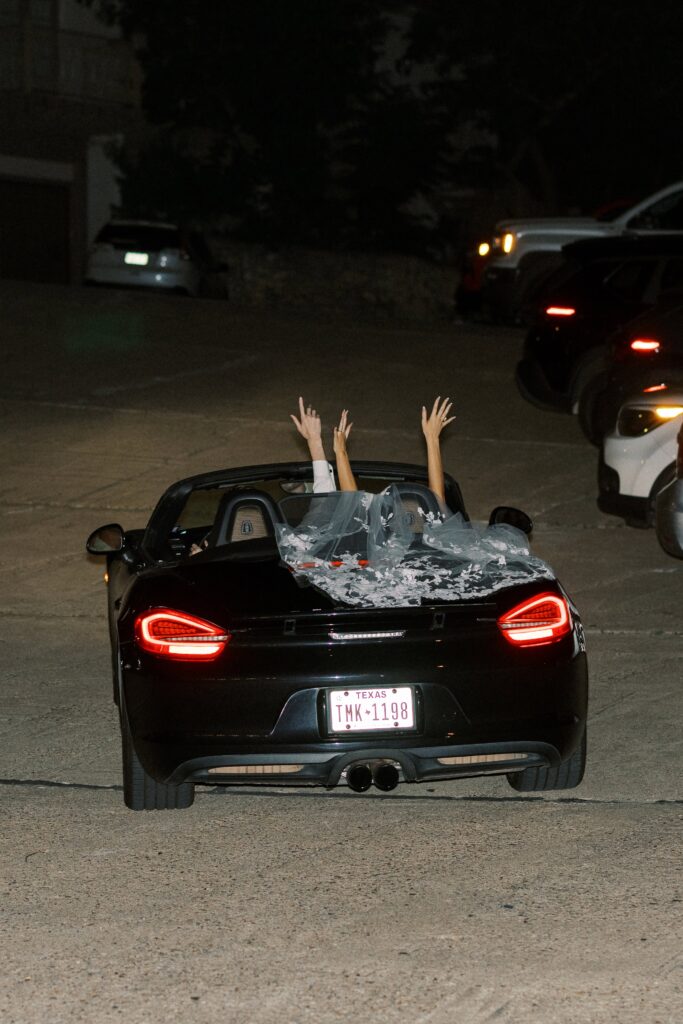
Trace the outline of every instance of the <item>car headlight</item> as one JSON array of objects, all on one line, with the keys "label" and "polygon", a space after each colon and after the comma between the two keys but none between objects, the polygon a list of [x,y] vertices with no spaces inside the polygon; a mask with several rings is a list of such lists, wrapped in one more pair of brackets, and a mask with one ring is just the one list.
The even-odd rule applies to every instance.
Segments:
[{"label": "car headlight", "polygon": [[501,250],[506,254],[511,253],[515,247],[517,239],[515,234],[512,232],[507,232],[493,237],[492,242],[492,248],[495,250]]},{"label": "car headlight", "polygon": [[641,408],[630,406],[625,406],[620,410],[617,425],[618,432],[621,436],[632,437],[640,436],[649,432],[676,417],[683,414],[683,406],[677,405]]},{"label": "car headlight", "polygon": [[479,244],[477,250],[479,256],[484,257],[490,253],[491,247],[489,243],[485,241]]},{"label": "car headlight", "polygon": [[683,406],[679,405],[671,405],[669,406],[660,406],[655,409],[655,413],[660,420],[667,421],[675,418],[678,416],[683,414]]}]

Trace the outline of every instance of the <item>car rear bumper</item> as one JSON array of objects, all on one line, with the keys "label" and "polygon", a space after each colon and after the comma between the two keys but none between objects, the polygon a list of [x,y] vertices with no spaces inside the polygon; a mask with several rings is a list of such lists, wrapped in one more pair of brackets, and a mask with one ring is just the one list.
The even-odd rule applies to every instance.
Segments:
[{"label": "car rear bumper", "polygon": [[189,275],[185,270],[128,268],[124,267],[103,267],[92,266],[87,270],[86,284],[94,284],[115,287],[127,287],[179,291],[196,294],[198,283],[193,275]]},{"label": "car rear bumper", "polygon": [[[521,771],[531,767],[556,766],[562,759],[559,750],[551,744],[537,741],[517,742],[491,744],[402,747],[363,745],[342,752],[324,751],[307,751],[264,753],[259,751],[194,759],[179,765],[167,781],[173,784],[185,782],[209,785],[310,785],[331,788],[340,783],[346,770],[356,764],[376,765],[390,763],[395,764],[402,782],[423,782]],[[580,738],[580,731],[576,732],[576,744]]]},{"label": "car rear bumper", "polygon": [[[564,645],[564,657],[540,648],[528,652],[536,661],[536,670],[503,673],[495,682],[487,672],[459,687],[432,683],[415,684],[416,720],[415,730],[331,734],[327,731],[326,686],[306,686],[293,691],[284,683],[283,698],[275,722],[260,728],[254,718],[240,723],[240,704],[230,697],[231,681],[198,681],[188,690],[180,680],[129,678],[124,685],[124,704],[136,752],[146,771],[160,782],[178,783],[187,778],[213,784],[245,781],[245,773],[219,772],[211,769],[257,766],[247,781],[273,783],[273,773],[264,772],[264,766],[277,765],[277,783],[334,785],[345,767],[360,760],[389,760],[398,763],[407,781],[522,770],[525,766],[562,762],[571,755],[582,734],[587,710],[587,667],[583,642],[578,633],[553,646]],[[245,716],[259,709],[259,690],[267,701],[268,680],[250,679],[242,692],[249,695]],[[521,757],[486,759],[479,754],[509,754]],[[467,759],[440,763],[443,757]],[[285,767],[290,764],[301,766],[291,773]]]},{"label": "car rear bumper", "polygon": [[532,404],[544,409],[569,413],[571,412],[571,404],[568,396],[553,389],[550,385],[539,363],[531,357],[526,357],[517,364],[515,372],[515,378],[518,389],[524,398]]}]

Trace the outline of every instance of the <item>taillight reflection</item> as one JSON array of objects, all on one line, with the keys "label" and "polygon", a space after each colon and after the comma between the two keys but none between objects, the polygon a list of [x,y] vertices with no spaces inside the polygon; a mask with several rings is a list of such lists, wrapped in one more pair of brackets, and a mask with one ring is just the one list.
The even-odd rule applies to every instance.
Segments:
[{"label": "taillight reflection", "polygon": [[510,643],[518,647],[535,646],[555,642],[571,631],[572,625],[568,606],[566,600],[558,595],[543,593],[523,602],[499,618],[497,624],[503,635]]},{"label": "taillight reflection", "polygon": [[214,659],[222,653],[230,638],[229,634],[215,624],[188,614],[169,609],[154,609],[138,616],[135,622],[135,640],[140,648],[158,656],[175,660],[192,661],[205,661]]},{"label": "taillight reflection", "polygon": [[573,307],[552,305],[547,307],[545,311],[546,315],[554,317],[570,317],[576,315],[576,309]]}]

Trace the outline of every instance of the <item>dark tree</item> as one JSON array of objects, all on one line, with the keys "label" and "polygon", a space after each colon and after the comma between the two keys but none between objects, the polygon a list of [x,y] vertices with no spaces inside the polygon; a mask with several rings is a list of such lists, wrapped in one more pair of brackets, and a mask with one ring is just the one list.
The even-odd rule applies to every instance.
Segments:
[{"label": "dark tree", "polygon": [[644,194],[681,176],[682,169],[678,107],[683,84],[679,42],[683,28],[683,6],[676,0],[621,0],[616,4],[601,4],[588,0],[549,5],[546,0],[486,0],[476,5],[440,0],[416,2],[409,58],[436,63],[442,71],[457,66],[464,73],[467,101],[495,136],[495,145],[469,165],[493,181],[517,180],[526,185],[547,208],[594,205],[602,199]]},{"label": "dark tree", "polygon": [[643,194],[681,176],[678,106],[682,80],[677,45],[683,26],[683,6],[675,0],[625,1],[612,5],[579,0],[557,5],[543,0],[482,0],[477,4],[457,0],[223,0],[81,0],[95,4],[135,41],[143,68],[143,111],[156,132],[142,149],[122,151],[123,195],[126,212],[205,221],[251,239],[433,250],[462,230],[467,190],[520,188],[549,212]]},{"label": "dark tree", "polygon": [[275,0],[225,0],[211,5],[201,0],[156,0],[141,4],[134,0],[113,0],[99,6],[137,42],[144,75],[143,106],[147,120],[158,128],[156,140],[141,153],[124,153],[124,197],[128,206],[161,207],[176,215],[193,211],[204,218],[227,215],[244,231],[297,240],[343,232],[343,213],[336,192],[344,198],[345,169],[341,151],[357,131],[370,95],[377,86],[374,71],[377,47],[384,35],[383,8],[365,0],[295,0],[290,4]]}]

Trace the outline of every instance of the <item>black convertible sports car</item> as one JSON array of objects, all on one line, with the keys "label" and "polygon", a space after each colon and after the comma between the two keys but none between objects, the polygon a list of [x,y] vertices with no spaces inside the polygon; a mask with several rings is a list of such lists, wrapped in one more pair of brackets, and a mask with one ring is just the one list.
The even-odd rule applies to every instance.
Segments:
[{"label": "black convertible sports car", "polygon": [[[309,538],[305,507],[311,500],[310,463],[268,465],[203,474],[176,483],[163,494],[145,529],[125,531],[116,523],[99,528],[87,540],[88,553],[106,555],[115,702],[120,712],[125,803],[134,810],[189,807],[196,785],[349,785],[354,791],[393,789],[399,781],[416,782],[503,773],[515,790],[574,788],[583,778],[586,746],[587,670],[583,631],[576,609],[544,562],[506,554],[505,530],[522,553],[532,523],[521,511],[503,506],[491,513],[492,534],[463,547],[462,538],[470,525],[456,481],[446,476],[447,503],[454,515],[444,523],[422,466],[360,461],[352,466],[368,508],[390,491],[396,504],[388,519],[400,523],[387,551],[403,536],[403,551],[391,565],[379,547],[363,558],[297,563],[283,557],[283,533],[296,540]],[[349,594],[375,593],[377,599],[339,597],[338,581],[350,583]],[[387,516],[378,515],[378,530],[386,532]],[[439,528],[451,528],[450,539],[440,540]],[[405,589],[394,582],[402,571]],[[459,590],[451,586],[455,566]]]}]

